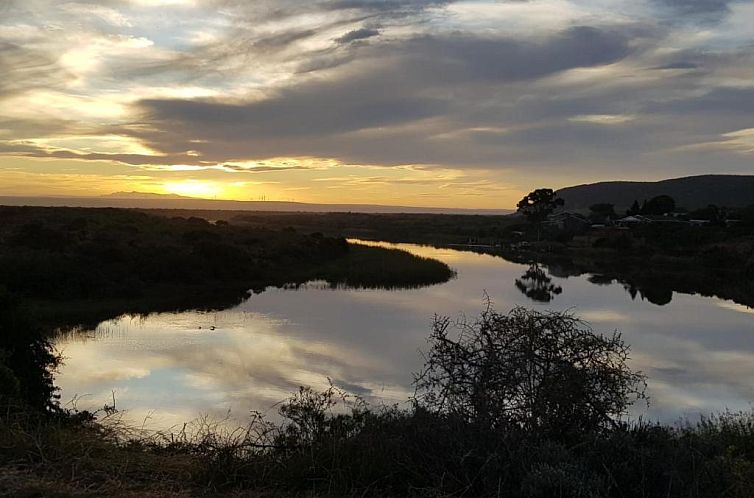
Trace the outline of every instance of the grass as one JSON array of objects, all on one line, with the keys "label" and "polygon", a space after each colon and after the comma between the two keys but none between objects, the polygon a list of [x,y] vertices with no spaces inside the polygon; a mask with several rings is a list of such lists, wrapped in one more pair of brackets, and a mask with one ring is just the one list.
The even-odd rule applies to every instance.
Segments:
[{"label": "grass", "polygon": [[290,227],[302,233],[320,232],[328,236],[395,242],[408,242],[422,244],[462,244],[472,241],[479,243],[496,243],[510,226],[516,223],[516,219],[506,215],[462,215],[401,213],[397,214],[344,212],[338,213],[274,212],[187,210],[150,210],[147,212],[161,216],[195,216],[210,219],[224,219],[236,225],[259,229],[279,229],[283,227]]},{"label": "grass", "polygon": [[[701,498],[712,497],[749,498],[754,487],[754,412],[728,413],[672,426],[619,419],[631,390],[599,381],[594,367],[609,375],[633,375],[622,361],[629,351],[620,345],[593,356],[595,344],[611,345],[616,337],[592,336],[589,329],[569,329],[580,339],[564,349],[550,347],[561,342],[562,327],[582,327],[569,315],[516,310],[504,317],[488,309],[476,323],[462,323],[459,338],[446,334],[446,319],[437,317],[425,366],[437,374],[428,387],[436,394],[450,393],[454,403],[446,404],[443,396],[428,397],[418,375],[416,396],[405,406],[372,407],[359,398],[332,386],[320,392],[304,387],[279,404],[280,423],[253,412],[246,427],[231,430],[221,421],[202,419],[169,432],[150,433],[123,424],[115,407],[105,407],[97,414],[55,411],[43,413],[0,398],[0,492],[13,496],[177,496],[458,497]],[[597,416],[592,423],[566,424],[571,416],[593,406],[604,394],[619,403],[597,411],[611,413],[611,422]],[[546,360],[548,373],[533,385],[531,374],[521,374],[541,367]],[[432,360],[452,352],[454,368]],[[544,416],[565,417],[561,423],[540,424]],[[515,331],[528,331],[520,341]],[[618,361],[606,362],[603,353]]]},{"label": "grass", "polygon": [[111,414],[96,422],[88,417],[41,415],[27,409],[13,410],[9,408],[0,420],[0,496],[27,497],[97,497],[101,496],[132,497],[236,496],[240,497],[277,498],[297,496],[289,493],[267,493],[262,490],[230,491],[220,493],[207,478],[209,470],[204,456],[194,447],[169,443],[156,435],[144,435],[119,423],[117,414]]},{"label": "grass", "polygon": [[[642,422],[620,423],[564,433],[529,430],[514,424],[478,424],[473,417],[427,406],[417,399],[406,408],[390,407],[373,408],[333,387],[321,393],[303,388],[280,406],[280,424],[253,414],[247,427],[231,432],[208,420],[174,433],[146,434],[120,423],[117,412],[109,408],[96,415],[41,408],[36,410],[0,397],[0,496],[165,496],[500,497],[630,497],[653,498],[750,497],[754,488],[754,412],[725,413],[695,422],[669,426]],[[58,323],[88,312],[95,320],[110,313],[196,305],[219,306],[227,299],[237,299],[242,289],[323,278],[335,286],[408,286],[452,279],[452,271],[440,263],[381,248],[344,245],[341,240],[289,230],[273,232],[258,227],[209,224],[203,220],[157,218],[121,210],[0,210],[7,221],[0,230],[1,280],[18,295],[25,295]],[[8,320],[10,304],[0,317],[2,340],[12,331],[23,340],[22,319]],[[26,341],[4,344],[0,359],[10,365],[28,349]],[[229,290],[214,301],[203,301],[221,287]],[[137,289],[119,287],[124,274]],[[475,365],[459,365],[461,372],[475,372]],[[107,271],[92,272],[101,258]]]},{"label": "grass", "polygon": [[120,314],[189,309],[216,309],[230,307],[246,297],[248,291],[260,292],[269,286],[304,283],[309,280],[325,280],[334,286],[385,288],[416,287],[444,282],[453,276],[451,269],[443,263],[396,250],[349,245],[344,238],[324,236],[320,233],[302,233],[287,228],[282,230],[208,222],[199,218],[169,218],[149,215],[135,210],[113,209],[0,207],[0,286],[34,306],[44,322],[57,327],[95,323]]},{"label": "grass", "polygon": [[415,407],[405,410],[394,408],[371,409],[352,398],[342,399],[339,393],[302,390],[285,403],[287,420],[277,425],[256,417],[245,429],[227,433],[207,422],[192,434],[140,435],[106,419],[100,422],[40,419],[25,413],[0,418],[0,488],[6,496],[192,496],[453,497],[464,496],[487,497],[750,497],[754,486],[754,413],[726,414],[673,427],[642,423],[624,424],[607,432],[587,434],[566,441],[523,432],[507,431],[480,433],[470,424]]}]

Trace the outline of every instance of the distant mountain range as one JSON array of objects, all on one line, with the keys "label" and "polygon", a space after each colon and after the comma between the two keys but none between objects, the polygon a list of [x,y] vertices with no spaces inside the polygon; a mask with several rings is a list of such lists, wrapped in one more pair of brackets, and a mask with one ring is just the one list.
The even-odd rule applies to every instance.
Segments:
[{"label": "distant mountain range", "polygon": [[293,202],[216,200],[187,197],[174,194],[160,194],[137,192],[117,192],[112,194],[96,197],[38,197],[0,196],[0,205],[58,206],[81,207],[107,207],[157,209],[218,210],[285,212],[352,212],[375,213],[407,213],[503,215],[512,213],[511,209],[471,209],[374,205],[366,204],[314,204]]},{"label": "distant mountain range", "polygon": [[120,191],[100,196],[103,198],[134,199],[193,199],[193,198],[176,194],[166,194],[131,191]]},{"label": "distant mountain range", "polygon": [[558,190],[558,196],[565,200],[565,210],[587,210],[591,205],[599,203],[610,203],[615,205],[618,211],[628,208],[636,200],[641,204],[643,200],[647,200],[659,195],[669,195],[675,200],[677,206],[689,209],[703,208],[711,204],[728,207],[744,207],[754,205],[754,175],[702,175],[650,182],[611,181],[569,187]]}]

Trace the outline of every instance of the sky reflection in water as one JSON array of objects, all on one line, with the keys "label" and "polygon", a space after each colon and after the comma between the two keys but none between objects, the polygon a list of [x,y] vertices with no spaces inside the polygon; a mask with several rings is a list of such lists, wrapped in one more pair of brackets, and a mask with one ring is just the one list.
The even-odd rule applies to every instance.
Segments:
[{"label": "sky reflection in water", "polygon": [[232,422],[243,423],[249,410],[276,412],[274,405],[301,385],[326,386],[328,377],[337,385],[377,403],[404,402],[412,392],[412,373],[421,366],[420,349],[424,349],[434,313],[473,318],[482,309],[485,290],[500,312],[519,304],[540,309],[571,310],[599,331],[620,330],[632,349],[632,366],[649,375],[650,407],[637,407],[636,413],[672,423],[681,417],[732,409],[749,409],[754,398],[754,309],[716,299],[678,294],[664,307],[630,296],[621,284],[594,285],[586,277],[552,278],[551,284],[563,288],[547,302],[534,302],[514,285],[530,268],[488,255],[400,244],[402,248],[449,263],[459,275],[448,283],[420,289],[395,291],[330,289],[314,284],[298,290],[270,289],[231,309],[212,313],[193,312],[156,314],[143,318],[126,316],[100,324],[96,330],[58,341],[66,360],[57,378],[64,402],[80,395],[78,408],[97,408],[110,401],[115,390],[118,408],[127,410],[127,419],[157,430],[178,425],[204,414],[220,419],[230,412]]}]

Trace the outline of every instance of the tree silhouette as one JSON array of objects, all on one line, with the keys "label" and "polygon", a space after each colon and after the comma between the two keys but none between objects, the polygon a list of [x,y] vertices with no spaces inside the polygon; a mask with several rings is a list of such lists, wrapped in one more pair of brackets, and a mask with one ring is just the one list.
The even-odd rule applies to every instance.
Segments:
[{"label": "tree silhouette", "polygon": [[638,214],[641,212],[641,208],[638,202],[638,200],[634,200],[634,201],[631,207],[626,211],[626,215],[630,216]]},{"label": "tree silhouette", "polygon": [[598,203],[590,206],[589,208],[591,213],[590,218],[595,221],[603,221],[612,219],[617,217],[614,209],[614,205],[609,203]]},{"label": "tree silhouette", "polygon": [[672,197],[665,195],[659,195],[647,201],[642,209],[642,214],[653,215],[662,215],[673,212],[675,210],[676,204]]},{"label": "tree silhouette", "polygon": [[517,205],[517,211],[525,216],[528,222],[537,226],[537,238],[539,241],[541,224],[551,214],[559,207],[564,205],[564,200],[557,197],[555,190],[543,188],[532,191],[519,201]]}]

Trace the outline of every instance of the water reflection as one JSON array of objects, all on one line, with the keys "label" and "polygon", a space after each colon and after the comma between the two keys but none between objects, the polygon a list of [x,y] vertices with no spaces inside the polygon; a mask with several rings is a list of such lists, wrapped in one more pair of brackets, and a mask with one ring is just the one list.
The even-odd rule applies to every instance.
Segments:
[{"label": "water reflection", "polygon": [[612,276],[599,274],[595,274],[587,277],[588,282],[597,285],[606,286],[619,282],[634,301],[638,297],[642,300],[646,300],[655,305],[662,306],[669,304],[672,300],[673,296],[673,290],[661,283],[654,281],[645,282],[642,286],[634,283],[620,280]]},{"label": "water reflection", "polygon": [[639,295],[642,300],[646,299],[649,302],[659,306],[663,306],[668,304],[672,301],[673,295],[673,291],[665,286],[659,285],[649,285],[640,287],[630,283],[624,283],[623,286],[629,294],[633,301]]},{"label": "water reflection", "polygon": [[543,303],[548,303],[557,295],[562,294],[562,287],[558,285],[553,284],[551,279],[540,265],[536,263],[531,265],[521,277],[515,280],[515,286],[525,295],[532,300]]},{"label": "water reflection", "polygon": [[[67,359],[58,377],[64,401],[81,394],[80,408],[97,408],[110,401],[115,389],[119,408],[126,408],[131,421],[157,429],[179,424],[205,413],[221,418],[229,411],[240,424],[250,409],[274,410],[274,405],[301,384],[324,387],[329,376],[336,385],[361,394],[376,403],[402,402],[412,393],[411,374],[421,366],[421,355],[434,313],[475,316],[481,309],[485,290],[498,310],[505,311],[516,305],[570,311],[590,322],[595,331],[620,330],[632,350],[632,366],[649,375],[649,417],[672,421],[683,415],[747,408],[754,397],[754,323],[750,308],[715,299],[677,293],[661,307],[641,299],[630,300],[622,283],[601,278],[597,286],[585,276],[563,278],[550,273],[548,286],[567,287],[553,302],[533,301],[511,283],[530,272],[530,266],[509,262],[494,256],[445,249],[400,245],[414,253],[447,261],[458,273],[458,277],[445,284],[420,289],[395,291],[334,289],[315,284],[298,289],[269,289],[226,311],[153,314],[143,318],[123,317],[103,323],[87,334],[60,338],[59,345]],[[647,296],[647,289],[636,290],[636,296]]]}]

